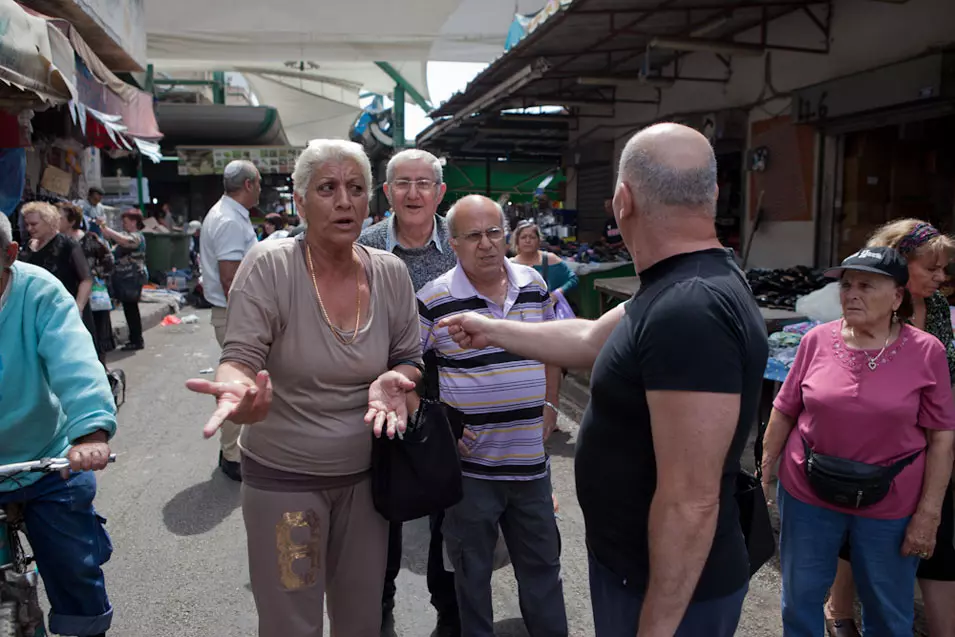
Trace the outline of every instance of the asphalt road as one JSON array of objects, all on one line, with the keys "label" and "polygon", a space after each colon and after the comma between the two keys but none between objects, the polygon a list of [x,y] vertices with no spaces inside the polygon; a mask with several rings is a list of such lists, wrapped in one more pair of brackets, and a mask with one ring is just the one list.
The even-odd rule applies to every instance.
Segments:
[{"label": "asphalt road", "polygon": [[[153,328],[145,334],[147,349],[132,354],[114,353],[110,366],[124,368],[128,381],[127,402],[120,411],[120,430],[112,445],[120,460],[101,475],[97,507],[106,518],[116,551],[106,568],[108,589],[116,612],[111,637],[250,637],[256,634],[256,616],[248,579],[245,537],[239,504],[239,487],[216,471],[217,443],[201,439],[201,426],[213,406],[211,400],[185,391],[183,381],[216,364],[218,351],[207,311],[198,311],[200,324]],[[578,415],[571,410],[561,421],[562,432],[555,434],[550,446],[554,484],[559,498],[564,590],[571,637],[593,635],[581,512],[575,500],[572,461]],[[415,522],[405,525],[404,568],[400,574],[395,633],[400,637],[428,637],[435,624],[425,580],[427,524]],[[749,637],[780,636],[778,569],[770,563],[753,580],[738,635]],[[520,618],[515,580],[509,567],[496,572],[493,583],[497,635],[503,637],[527,636]],[[194,313],[187,307],[182,314]]]}]

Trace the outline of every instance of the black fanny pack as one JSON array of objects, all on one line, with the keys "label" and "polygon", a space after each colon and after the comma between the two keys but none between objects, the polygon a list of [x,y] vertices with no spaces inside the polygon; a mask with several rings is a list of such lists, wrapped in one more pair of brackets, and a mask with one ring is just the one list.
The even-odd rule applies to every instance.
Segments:
[{"label": "black fanny pack", "polygon": [[805,469],[809,482],[817,496],[829,503],[847,508],[861,508],[873,505],[883,500],[888,493],[895,477],[921,454],[921,450],[896,462],[889,466],[874,465],[816,453],[809,446],[807,442],[803,439],[806,460]]}]

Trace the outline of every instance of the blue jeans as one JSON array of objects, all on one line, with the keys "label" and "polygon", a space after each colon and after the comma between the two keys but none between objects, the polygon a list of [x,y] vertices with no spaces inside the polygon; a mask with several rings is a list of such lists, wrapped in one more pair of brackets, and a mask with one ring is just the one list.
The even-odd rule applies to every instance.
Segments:
[{"label": "blue jeans", "polygon": [[[588,553],[591,597],[595,624],[595,637],[632,637],[637,634],[644,597],[644,591],[628,588],[620,577],[596,560],[593,554]],[[735,635],[748,585],[728,596],[711,600],[690,603],[674,637],[731,637]]]},{"label": "blue jeans", "polygon": [[826,633],[823,606],[827,592],[834,579],[840,547],[848,533],[851,548],[853,573],[863,609],[863,631],[867,637],[895,637],[912,634],[914,618],[914,588],[919,559],[915,557],[903,557],[900,552],[909,518],[888,520],[872,519],[838,512],[805,503],[790,495],[780,484],[778,488],[778,502],[780,517],[780,556],[782,575],[782,616],[785,637],[817,637]]},{"label": "blue jeans", "polygon": [[32,485],[10,492],[0,492],[0,506],[15,503],[23,504],[25,527],[51,608],[48,627],[52,633],[80,637],[89,637],[106,632],[110,628],[113,611],[107,596],[101,565],[108,561],[112,553],[111,541],[104,528],[105,518],[97,514],[93,506],[97,483],[92,472],[72,473],[68,480],[64,480],[57,474],[48,475]]}]

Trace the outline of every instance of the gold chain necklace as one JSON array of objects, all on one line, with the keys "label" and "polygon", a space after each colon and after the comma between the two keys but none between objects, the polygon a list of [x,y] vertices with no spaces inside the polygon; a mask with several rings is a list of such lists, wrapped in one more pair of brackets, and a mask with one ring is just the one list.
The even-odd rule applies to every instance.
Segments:
[{"label": "gold chain necklace", "polygon": [[342,344],[348,346],[355,342],[358,335],[360,323],[360,302],[361,298],[360,285],[360,268],[356,269],[356,289],[357,293],[356,324],[351,338],[347,340],[341,336],[338,329],[331,321],[322,300],[317,281],[313,265],[310,247],[306,242],[306,251],[308,267],[323,318],[333,334]]}]

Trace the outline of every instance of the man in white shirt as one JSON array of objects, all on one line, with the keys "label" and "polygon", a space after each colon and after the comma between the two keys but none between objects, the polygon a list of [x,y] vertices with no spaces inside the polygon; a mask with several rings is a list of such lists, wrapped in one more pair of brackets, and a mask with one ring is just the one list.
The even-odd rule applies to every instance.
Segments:
[{"label": "man in white shirt", "polygon": [[[210,210],[203,222],[200,235],[200,258],[203,268],[203,289],[205,298],[212,306],[212,321],[219,346],[223,346],[225,337],[227,300],[233,280],[243,257],[257,242],[255,230],[250,220],[249,209],[258,204],[261,190],[261,177],[253,163],[243,160],[229,162],[224,171],[223,180],[225,194]],[[241,481],[238,439],[241,426],[226,422],[220,430],[220,444],[219,467],[228,477],[236,481]]]}]

